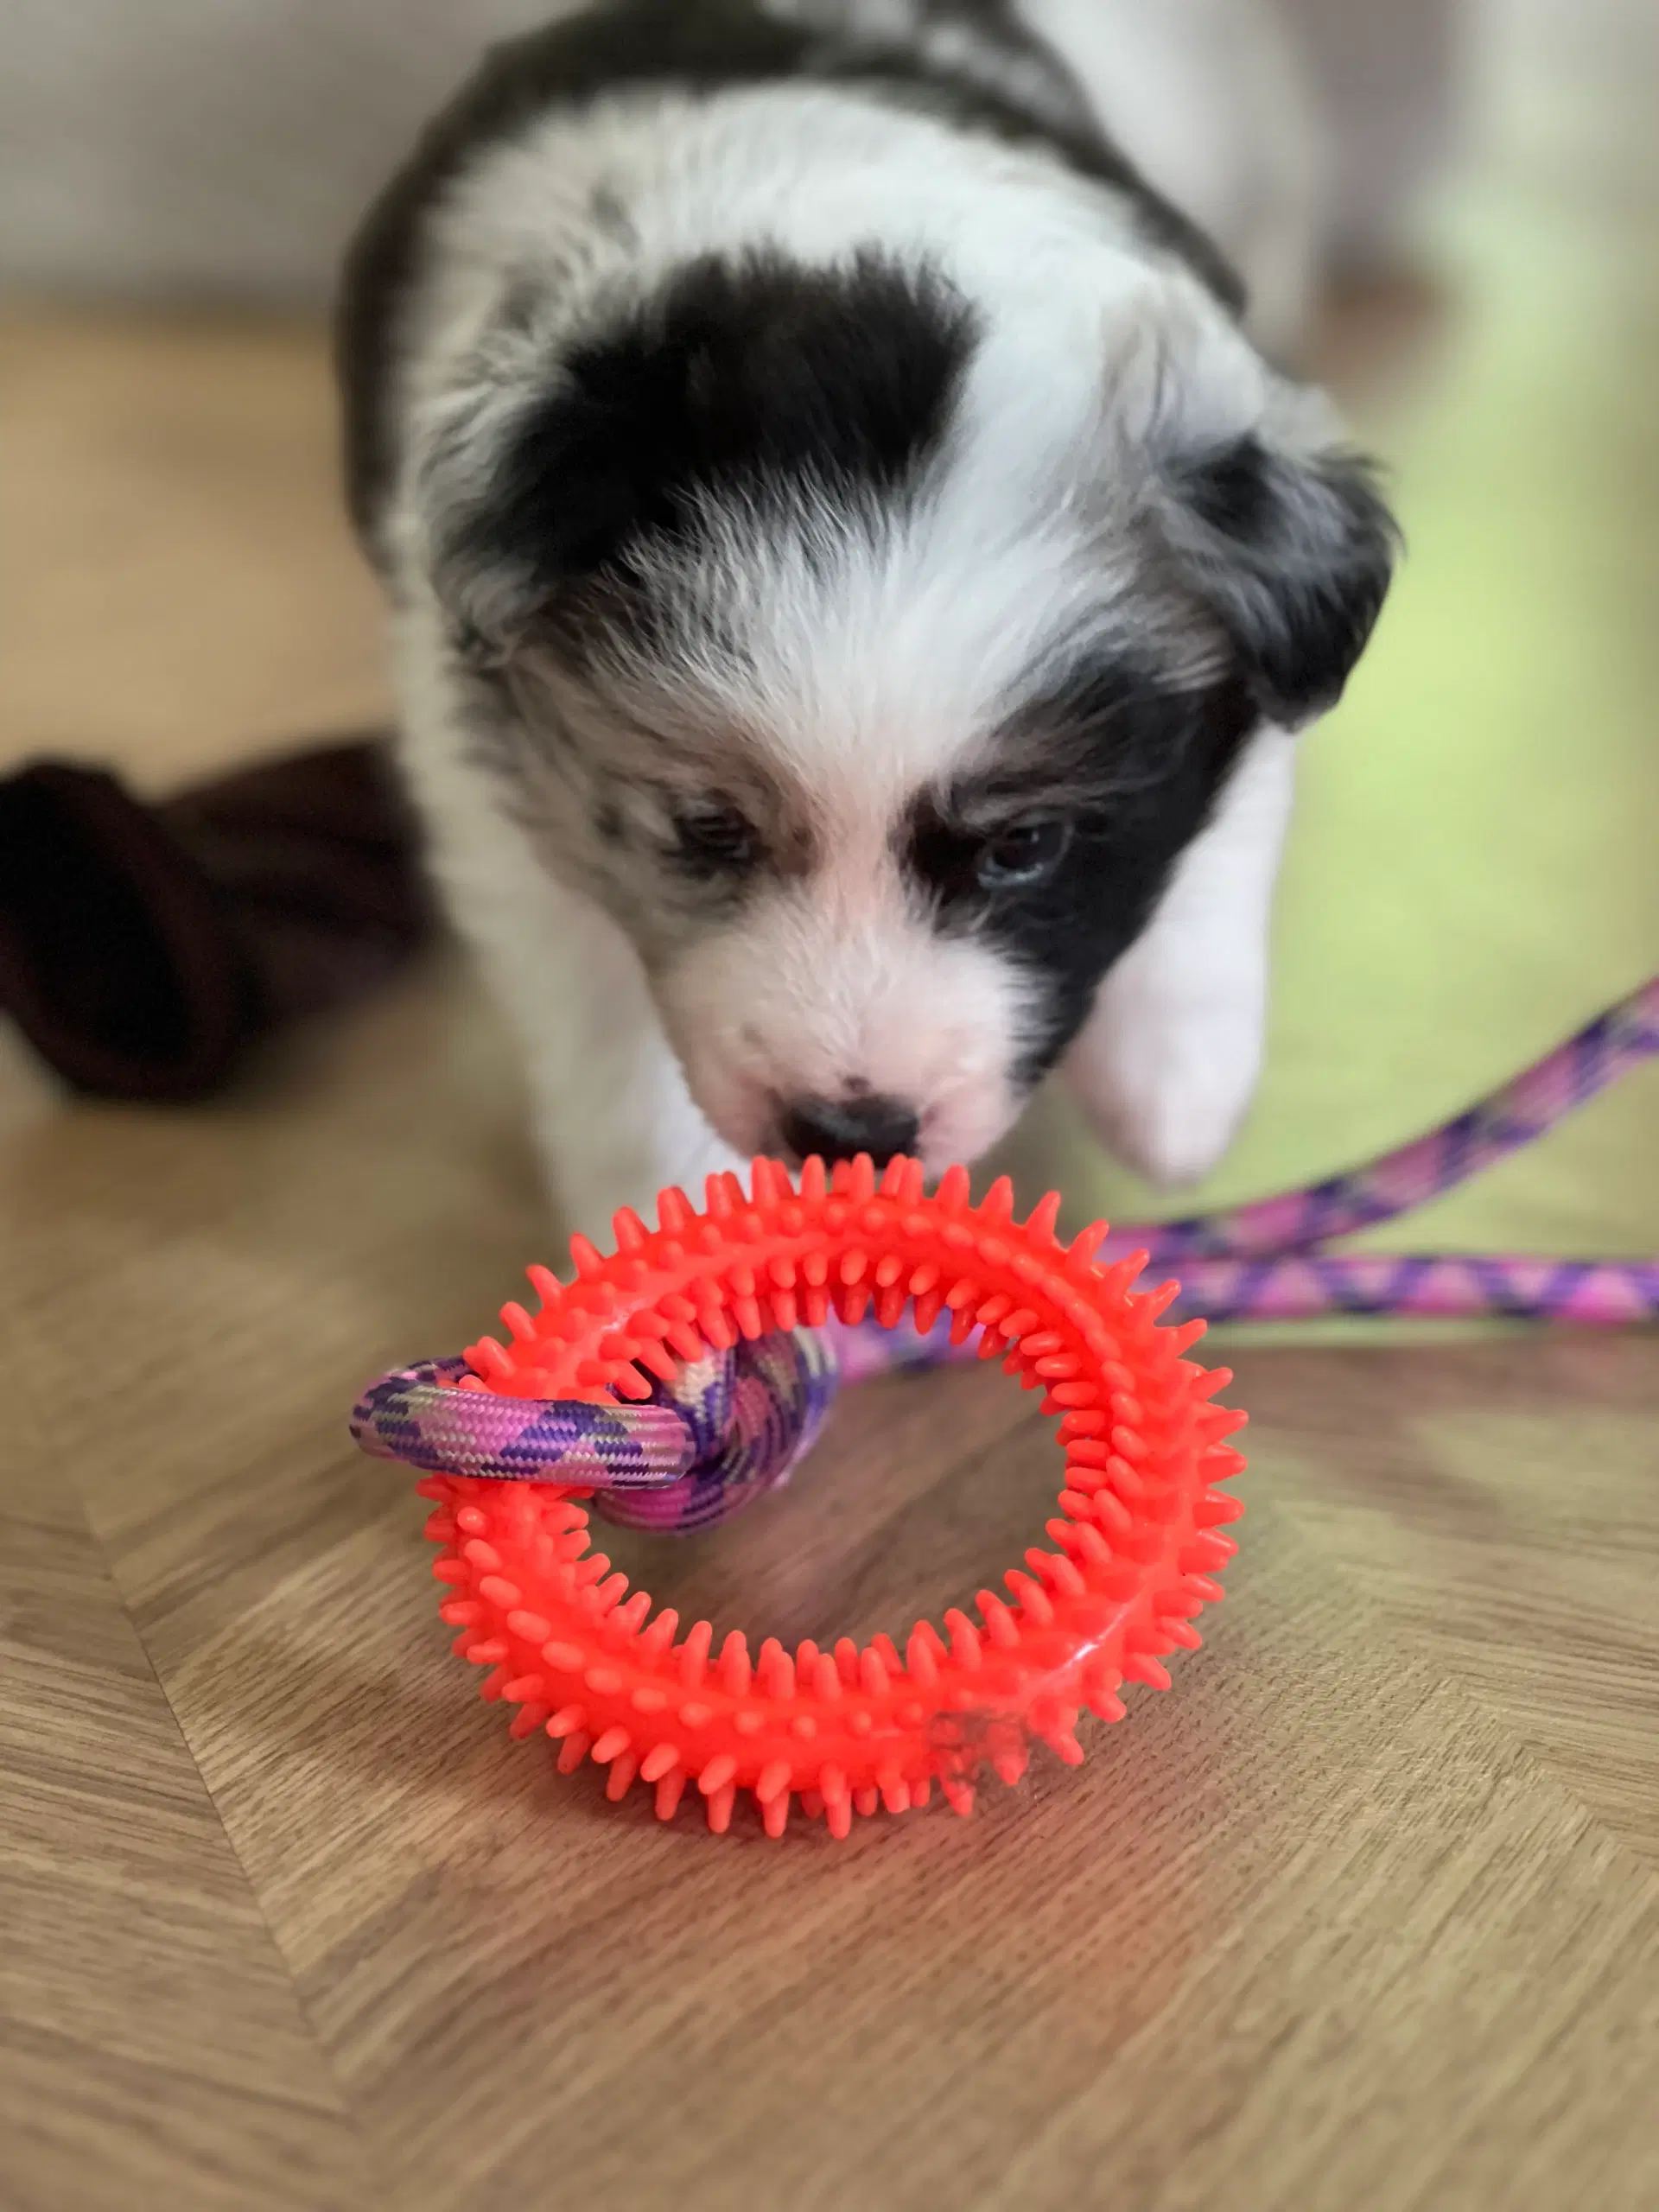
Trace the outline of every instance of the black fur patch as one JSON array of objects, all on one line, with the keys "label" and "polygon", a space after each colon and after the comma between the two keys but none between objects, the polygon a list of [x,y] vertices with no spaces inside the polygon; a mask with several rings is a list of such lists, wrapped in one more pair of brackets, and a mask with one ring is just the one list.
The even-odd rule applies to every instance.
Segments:
[{"label": "black fur patch", "polygon": [[[928,68],[906,47],[841,38],[766,16],[752,0],[605,0],[603,4],[498,47],[425,133],[366,217],[346,257],[336,316],[336,354],[344,407],[345,461],[349,510],[371,550],[377,516],[397,463],[390,386],[401,306],[418,271],[423,219],[436,198],[481,150],[557,105],[577,107],[611,90],[661,85],[707,92],[805,78],[846,84],[944,116],[962,127],[1049,146],[1080,172],[1129,197],[1148,236],[1185,259],[1236,313],[1244,299],[1236,277],[1209,240],[1148,185],[1091,122],[1063,63],[1012,16],[1005,0],[932,0],[936,17],[961,20],[1027,67],[1046,69],[1058,92],[1057,113],[1046,117],[962,73]],[[615,222],[615,210],[595,212],[601,224]]]},{"label": "black fur patch", "polygon": [[[1145,928],[1181,854],[1202,828],[1259,714],[1243,681],[1229,678],[1202,690],[1182,692],[1123,664],[1084,663],[1022,712],[1002,734],[992,766],[922,801],[908,826],[907,866],[920,891],[933,903],[940,927],[989,944],[1039,984],[1039,1010],[1015,1078],[1033,1085],[1056,1064],[1085,1020],[1103,977]],[[1000,829],[1017,821],[1064,821],[1071,838],[1054,873],[1031,887],[987,892],[976,880],[975,857]]]},{"label": "black fur patch", "polygon": [[1399,544],[1398,526],[1378,492],[1372,466],[1360,456],[1337,451],[1306,458],[1274,452],[1252,433],[1222,448],[1179,462],[1170,478],[1177,505],[1169,537],[1189,582],[1227,631],[1266,712],[1292,726],[1333,706],[1370,636],[1388,592]]},{"label": "black fur patch", "polygon": [[534,596],[613,563],[641,532],[679,533],[692,522],[699,497],[709,492],[761,498],[777,488],[810,481],[835,493],[899,490],[933,451],[947,427],[974,341],[973,319],[964,302],[938,279],[899,268],[870,253],[843,271],[805,270],[779,256],[753,256],[735,264],[711,256],[690,265],[612,332],[571,353],[549,391],[525,414],[443,553],[466,569],[505,563]]}]

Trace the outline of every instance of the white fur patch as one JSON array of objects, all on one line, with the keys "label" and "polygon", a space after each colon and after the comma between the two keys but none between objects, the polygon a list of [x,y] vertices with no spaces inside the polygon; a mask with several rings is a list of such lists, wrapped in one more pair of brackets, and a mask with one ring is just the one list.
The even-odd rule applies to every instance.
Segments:
[{"label": "white fur patch", "polygon": [[878,836],[838,842],[832,864],[801,885],[774,893],[746,913],[741,926],[703,938],[662,978],[658,999],[696,1099],[741,1149],[776,1148],[780,1116],[796,1101],[865,1090],[902,1102],[919,1116],[921,1154],[934,1170],[980,1155],[1010,1124],[1025,1099],[1010,1084],[1011,1059],[1030,1011],[1031,992],[1006,960],[972,943],[946,938],[908,907],[896,860],[877,842],[881,824],[870,823]]}]

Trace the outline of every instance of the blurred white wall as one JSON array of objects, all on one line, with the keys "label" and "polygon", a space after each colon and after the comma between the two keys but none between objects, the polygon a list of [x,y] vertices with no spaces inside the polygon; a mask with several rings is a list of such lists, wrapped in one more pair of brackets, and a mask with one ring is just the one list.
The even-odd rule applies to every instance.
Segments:
[{"label": "blurred white wall", "polygon": [[1335,156],[1330,173],[1329,235],[1335,255],[1359,263],[1386,257],[1400,218],[1425,184],[1433,181],[1452,149],[1462,118],[1463,23],[1478,0],[1276,0],[1282,16],[1302,45],[1305,61],[1325,104]]},{"label": "blurred white wall", "polygon": [[421,121],[453,87],[486,43],[558,13],[560,0],[0,0],[0,282],[95,293],[315,296],[327,288],[343,238]]},{"label": "blurred white wall", "polygon": [[[0,283],[81,294],[194,296],[314,300],[324,295],[349,227],[414,130],[489,41],[556,15],[575,0],[0,0]],[[1447,26],[1459,0],[1280,0],[1305,40],[1314,76],[1325,91],[1340,157],[1331,228],[1338,247],[1368,246],[1389,232],[1398,201],[1444,141],[1447,111]]]}]

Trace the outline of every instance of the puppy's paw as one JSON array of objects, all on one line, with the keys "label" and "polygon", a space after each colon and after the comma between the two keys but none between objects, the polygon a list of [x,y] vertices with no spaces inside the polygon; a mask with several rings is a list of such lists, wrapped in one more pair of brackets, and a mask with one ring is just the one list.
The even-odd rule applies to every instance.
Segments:
[{"label": "puppy's paw", "polygon": [[1239,1129],[1257,1086],[1264,1052],[1272,893],[1292,804],[1296,741],[1281,729],[1264,726],[1249,743],[1222,794],[1212,822],[1188,849],[1152,923],[1108,974],[1066,1064],[1066,1077],[1097,1133],[1126,1163],[1160,1187],[1179,1188],[1201,1180],[1218,1164]]},{"label": "puppy's paw", "polygon": [[1148,1182],[1173,1190],[1199,1182],[1218,1164],[1236,1135],[1255,1094],[1262,1058],[1262,1021],[1259,1008],[1237,1000],[1158,1001],[1132,988],[1113,992],[1113,977],[1066,1064],[1065,1076],[1094,1128],[1116,1154]]}]

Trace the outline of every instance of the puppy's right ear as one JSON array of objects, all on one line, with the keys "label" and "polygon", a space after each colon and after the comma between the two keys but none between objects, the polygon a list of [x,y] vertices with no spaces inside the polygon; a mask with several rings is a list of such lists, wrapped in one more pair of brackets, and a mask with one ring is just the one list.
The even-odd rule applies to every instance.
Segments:
[{"label": "puppy's right ear", "polygon": [[1379,493],[1372,465],[1333,441],[1307,450],[1276,439],[1265,425],[1175,454],[1166,463],[1161,531],[1186,581],[1224,626],[1261,709],[1279,724],[1294,728],[1333,706],[1371,632],[1389,586],[1398,542],[1398,528]]},{"label": "puppy's right ear", "polygon": [[1109,359],[1109,417],[1118,442],[1110,461],[1121,474],[1144,485],[1148,532],[1161,569],[1217,626],[1262,715],[1277,726],[1295,729],[1333,705],[1366,644],[1387,595],[1400,543],[1400,531],[1379,490],[1377,470],[1346,445],[1335,411],[1323,393],[1279,376],[1212,302],[1188,283],[1151,283]]}]

